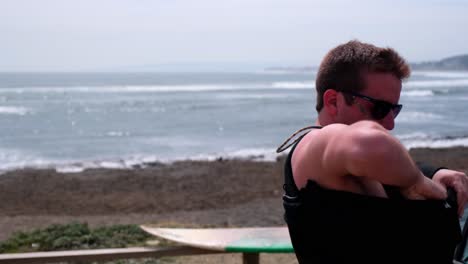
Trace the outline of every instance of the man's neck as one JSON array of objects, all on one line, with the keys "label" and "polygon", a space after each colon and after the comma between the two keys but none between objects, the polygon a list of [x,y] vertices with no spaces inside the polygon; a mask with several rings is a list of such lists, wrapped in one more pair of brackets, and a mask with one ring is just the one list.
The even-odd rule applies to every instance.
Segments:
[{"label": "man's neck", "polygon": [[316,119],[315,125],[322,126],[324,126],[334,123],[329,117],[324,115],[323,113],[319,113],[318,116],[317,121]]}]

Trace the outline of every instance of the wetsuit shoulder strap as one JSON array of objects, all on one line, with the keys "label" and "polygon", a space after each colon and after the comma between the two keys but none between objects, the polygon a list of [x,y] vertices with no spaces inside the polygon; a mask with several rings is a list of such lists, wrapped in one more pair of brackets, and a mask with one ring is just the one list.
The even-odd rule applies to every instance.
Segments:
[{"label": "wetsuit shoulder strap", "polygon": [[287,149],[293,145],[297,143],[308,133],[313,129],[320,129],[323,127],[321,126],[309,126],[300,129],[294,133],[279,146],[276,151],[278,153],[280,153]]},{"label": "wetsuit shoulder strap", "polygon": [[300,141],[305,135],[313,129],[319,129],[323,127],[319,126],[310,126],[301,129],[296,132],[292,135],[279,147],[277,151],[281,152],[287,149],[291,146],[293,146],[287,157],[285,161],[284,170],[284,183],[283,188],[285,192],[284,196],[294,197],[298,196],[299,191],[294,181],[293,177],[291,161],[293,152]]}]

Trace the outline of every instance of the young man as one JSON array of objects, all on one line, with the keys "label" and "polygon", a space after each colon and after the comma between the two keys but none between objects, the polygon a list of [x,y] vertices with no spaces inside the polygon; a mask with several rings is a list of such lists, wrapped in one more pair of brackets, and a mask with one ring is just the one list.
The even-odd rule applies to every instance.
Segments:
[{"label": "young man", "polygon": [[[290,152],[285,167],[285,193],[284,198],[285,214],[294,248],[300,263],[415,263],[451,263],[454,248],[460,236],[457,215],[461,214],[468,197],[468,178],[464,173],[446,169],[420,170],[413,161],[404,146],[386,130],[394,129],[394,120],[402,108],[399,103],[402,81],[410,75],[409,65],[392,49],[378,47],[356,41],[350,41],[331,50],[322,61],[316,79],[318,119],[315,128],[302,137]],[[447,196],[446,187],[454,188],[457,194],[458,208],[451,208],[444,200]]]}]

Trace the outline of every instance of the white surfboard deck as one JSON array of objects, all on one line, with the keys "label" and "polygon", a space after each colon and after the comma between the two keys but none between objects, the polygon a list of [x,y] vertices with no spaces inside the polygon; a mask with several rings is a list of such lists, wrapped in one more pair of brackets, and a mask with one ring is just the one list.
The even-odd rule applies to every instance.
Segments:
[{"label": "white surfboard deck", "polygon": [[167,228],[153,227],[146,225],[142,225],[141,228],[150,234],[172,241],[198,248],[220,251],[235,252],[255,252],[259,253],[263,252],[276,253],[289,253],[294,252],[287,227],[264,227],[242,228]]}]

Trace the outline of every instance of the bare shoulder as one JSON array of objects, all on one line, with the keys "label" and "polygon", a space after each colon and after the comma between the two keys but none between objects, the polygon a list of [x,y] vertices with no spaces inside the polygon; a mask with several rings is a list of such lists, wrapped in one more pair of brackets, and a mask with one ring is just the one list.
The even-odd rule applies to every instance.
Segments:
[{"label": "bare shoulder", "polygon": [[352,143],[356,143],[356,141],[377,139],[382,136],[390,136],[387,130],[377,123],[372,121],[360,121],[350,125],[340,124],[337,123],[328,125],[319,130],[313,131],[306,136],[304,140],[305,144],[302,145],[310,145],[310,142],[323,143],[336,143],[333,145],[338,145],[336,141],[339,140],[343,143],[349,142]]},{"label": "bare shoulder", "polygon": [[323,183],[322,178],[331,178],[327,176],[330,171],[325,170],[323,160],[324,162],[324,154],[327,148],[336,138],[338,136],[349,129],[349,125],[339,124],[331,124],[319,129],[313,130],[306,135],[299,143],[293,153],[291,163],[293,171],[293,175],[298,188],[304,187],[309,179],[312,179],[320,183]]},{"label": "bare shoulder", "polygon": [[367,158],[371,152],[377,153],[379,150],[386,151],[384,141],[388,140],[389,134],[382,126],[375,122],[369,121],[360,121],[351,125],[339,124],[331,124],[326,126],[319,130],[315,130],[311,132],[300,142],[295,151],[292,158],[292,162],[294,177],[298,186],[304,186],[308,179],[313,179],[326,186],[336,187],[336,182],[344,176],[351,174],[348,164],[355,159],[362,157]]},{"label": "bare shoulder", "polygon": [[[359,145],[365,143],[370,143],[368,144],[376,143],[383,140],[387,140],[393,138],[389,132],[383,127],[379,124],[375,122],[371,121],[360,121],[351,125],[333,124],[325,127],[322,134],[323,139],[335,144],[332,145],[333,146]],[[340,144],[336,144],[337,143],[342,143]]]},{"label": "bare shoulder", "polygon": [[298,163],[310,163],[311,160],[316,160],[322,156],[324,151],[331,142],[337,140],[348,132],[350,127],[349,125],[341,124],[329,124],[321,129],[313,130],[306,135],[298,144],[292,158],[293,164]]},{"label": "bare shoulder", "polygon": [[333,125],[323,131],[322,139],[326,142],[323,151],[323,157],[325,161],[329,161],[333,163],[333,166],[337,166],[335,164],[345,160],[349,160],[349,157],[353,158],[362,157],[366,158],[373,153],[387,152],[386,147],[390,144],[399,144],[395,138],[383,127],[378,123],[370,121],[360,121],[348,126],[344,125],[339,126]]}]

